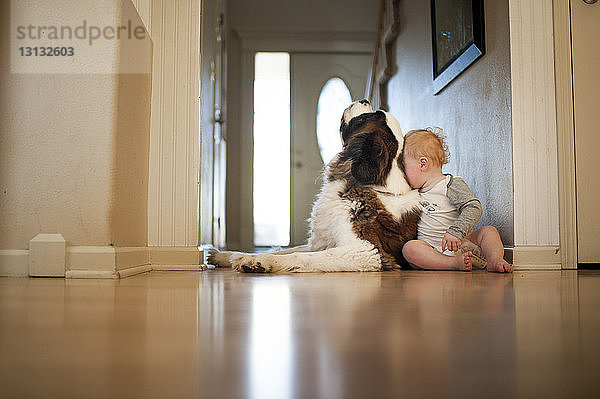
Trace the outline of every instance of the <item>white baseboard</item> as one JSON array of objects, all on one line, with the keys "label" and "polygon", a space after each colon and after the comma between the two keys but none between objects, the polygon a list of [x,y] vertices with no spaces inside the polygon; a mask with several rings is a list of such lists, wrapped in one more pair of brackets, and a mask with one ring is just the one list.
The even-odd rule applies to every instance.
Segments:
[{"label": "white baseboard", "polygon": [[[72,246],[67,248],[65,263],[65,278],[105,278],[112,279],[123,278],[153,270],[168,271],[201,271],[207,269],[203,265],[204,251],[196,247],[123,247],[101,246]],[[23,277],[29,276],[30,250],[0,250],[0,276]]]},{"label": "white baseboard", "polygon": [[66,251],[66,241],[62,235],[57,233],[40,233],[30,240],[29,245],[29,276],[44,277],[65,277]]},{"label": "white baseboard", "polygon": [[149,251],[149,247],[117,247],[115,256],[116,268],[119,272],[123,270],[139,267],[148,266],[150,265]]},{"label": "white baseboard", "polygon": [[110,271],[88,270],[67,270],[65,273],[65,278],[76,279],[118,279],[119,275],[115,272]]},{"label": "white baseboard", "polygon": [[208,269],[209,268],[205,265],[152,265],[152,270],[157,271],[203,271]]},{"label": "white baseboard", "polygon": [[68,248],[68,257],[66,278],[123,278],[142,273],[147,272],[152,270],[149,260],[149,247],[141,247],[82,246],[76,246]]},{"label": "white baseboard", "polygon": [[167,265],[193,265],[200,266],[203,262],[203,251],[197,247],[148,247],[150,264],[154,266]]},{"label": "white baseboard", "polygon": [[124,278],[143,273],[149,272],[153,270],[152,266],[148,264],[149,265],[143,265],[120,270],[117,273],[119,278]]},{"label": "white baseboard", "polygon": [[187,270],[200,271],[205,269],[201,265],[203,258],[203,252],[196,247],[70,247],[68,251],[69,255],[67,278],[124,278],[154,270]]},{"label": "white baseboard", "polygon": [[516,270],[561,270],[561,256],[559,246],[515,246],[513,253],[513,265]]},{"label": "white baseboard", "polygon": [[107,246],[73,246],[67,248],[67,263],[66,267],[67,271],[83,271],[106,272],[114,273],[116,270],[116,251],[115,247]]},{"label": "white baseboard", "polygon": [[0,250],[0,276],[13,277],[26,277],[29,273],[29,250]]}]

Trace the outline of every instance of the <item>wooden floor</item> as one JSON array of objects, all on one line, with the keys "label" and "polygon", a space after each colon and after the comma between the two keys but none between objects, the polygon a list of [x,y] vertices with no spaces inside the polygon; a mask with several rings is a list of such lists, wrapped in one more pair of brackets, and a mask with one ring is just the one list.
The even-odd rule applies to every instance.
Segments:
[{"label": "wooden floor", "polygon": [[154,272],[120,280],[0,279],[0,389],[2,398],[443,398],[554,398],[598,397],[598,378],[600,374],[600,271],[516,272],[512,275],[474,273],[405,271],[401,272],[265,276],[237,274],[229,270],[211,270],[203,272]]}]

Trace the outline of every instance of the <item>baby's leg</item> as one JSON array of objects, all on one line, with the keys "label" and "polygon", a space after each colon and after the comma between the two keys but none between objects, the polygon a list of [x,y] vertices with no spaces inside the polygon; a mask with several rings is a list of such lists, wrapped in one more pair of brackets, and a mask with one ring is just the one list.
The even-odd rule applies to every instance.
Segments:
[{"label": "baby's leg", "polygon": [[425,242],[418,240],[413,240],[406,243],[403,248],[403,256],[409,263],[413,267],[421,269],[434,270],[457,270],[470,271],[472,267],[471,259],[472,253],[470,252],[455,256],[450,256],[442,254]]},{"label": "baby's leg", "polygon": [[483,253],[487,260],[487,270],[493,272],[512,272],[514,267],[504,260],[504,248],[499,234],[496,228],[492,226],[485,226],[468,234],[467,238],[481,247]]}]

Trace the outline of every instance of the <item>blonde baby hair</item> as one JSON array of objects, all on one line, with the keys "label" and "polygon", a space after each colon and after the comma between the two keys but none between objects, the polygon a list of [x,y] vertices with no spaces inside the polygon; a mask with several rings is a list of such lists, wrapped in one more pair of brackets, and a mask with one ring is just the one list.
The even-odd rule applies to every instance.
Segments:
[{"label": "blonde baby hair", "polygon": [[437,166],[441,166],[447,164],[449,159],[449,155],[448,146],[446,142],[446,137],[441,128],[428,128],[426,129],[422,129],[409,131],[404,137],[404,142],[403,153],[415,159],[422,157],[425,157],[429,159]]}]

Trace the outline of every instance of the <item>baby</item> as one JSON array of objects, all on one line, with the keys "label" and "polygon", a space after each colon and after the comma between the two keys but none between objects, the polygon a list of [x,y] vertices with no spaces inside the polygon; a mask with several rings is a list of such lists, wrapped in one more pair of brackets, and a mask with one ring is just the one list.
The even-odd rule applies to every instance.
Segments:
[{"label": "baby", "polygon": [[[412,188],[419,189],[423,211],[421,220],[418,226],[418,239],[407,242],[403,248],[403,255],[412,267],[431,270],[471,270],[473,265],[472,252],[465,244],[469,241],[480,247],[483,255],[487,260],[487,270],[495,272],[512,272],[512,266],[503,259],[504,250],[499,233],[494,227],[488,226],[472,231],[482,213],[480,201],[476,198],[462,178],[442,173],[442,166],[448,162],[448,152],[444,137],[429,130],[417,130],[407,133],[404,139],[403,162],[407,179]],[[463,251],[453,254],[464,246]]]}]

